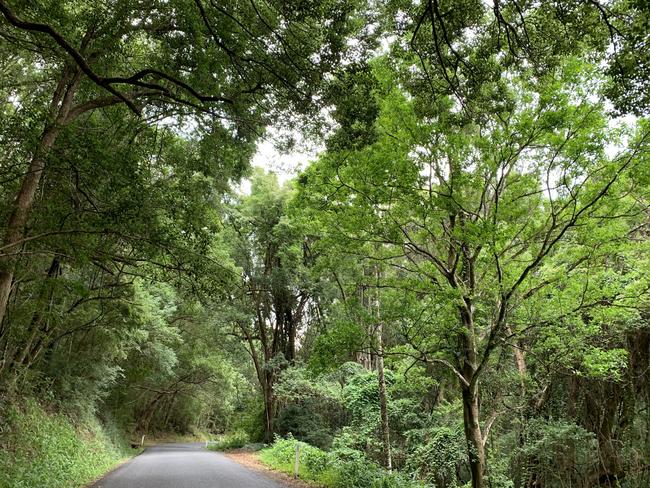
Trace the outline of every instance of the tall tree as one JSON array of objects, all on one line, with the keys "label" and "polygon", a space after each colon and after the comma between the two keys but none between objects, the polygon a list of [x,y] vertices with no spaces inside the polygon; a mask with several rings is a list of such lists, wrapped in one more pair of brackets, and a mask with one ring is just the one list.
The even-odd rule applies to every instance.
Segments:
[{"label": "tall tree", "polygon": [[[606,203],[618,196],[630,174],[647,162],[649,133],[643,123],[627,149],[613,157],[606,156],[606,141],[611,135],[601,104],[592,101],[593,74],[586,65],[571,59],[546,77],[536,78],[534,87],[524,78],[514,77],[504,85],[504,104],[498,111],[491,107],[481,113],[481,124],[459,118],[453,99],[437,99],[436,112],[420,118],[417,103],[408,100],[390,74],[380,66],[381,111],[374,128],[377,141],[358,150],[344,149],[326,154],[303,175],[305,199],[324,213],[328,231],[346,242],[376,242],[390,247],[374,257],[393,264],[425,283],[435,312],[431,319],[446,346],[413,341],[421,359],[447,366],[456,377],[463,402],[464,424],[474,487],[485,487],[487,472],[485,449],[489,427],[482,426],[480,381],[493,356],[507,336],[507,328],[516,309],[551,283],[539,276],[539,268],[579,226],[610,223],[618,213]],[[568,274],[588,258],[581,256],[562,264]]]},{"label": "tall tree", "polygon": [[291,190],[287,187],[280,187],[274,174],[264,174],[258,170],[252,181],[251,195],[243,198],[229,219],[228,239],[231,243],[232,257],[241,274],[238,294],[234,295],[233,306],[236,312],[232,320],[235,334],[244,342],[253,361],[264,400],[265,424],[265,441],[272,441],[276,411],[276,401],[273,389],[279,373],[286,365],[294,362],[303,322],[308,319],[312,294],[311,283],[305,270],[306,264],[304,238],[298,226],[287,217],[286,209]]}]

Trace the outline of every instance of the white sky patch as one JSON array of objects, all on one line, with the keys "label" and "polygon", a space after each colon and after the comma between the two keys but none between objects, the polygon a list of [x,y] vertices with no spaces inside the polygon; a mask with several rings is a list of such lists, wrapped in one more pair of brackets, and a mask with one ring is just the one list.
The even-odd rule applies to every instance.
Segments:
[{"label": "white sky patch", "polygon": [[17,95],[13,94],[8,97],[9,102],[17,109],[21,108],[22,105],[21,104],[20,97]]},{"label": "white sky patch", "polygon": [[[610,129],[615,130],[626,127],[632,129],[638,124],[638,118],[633,114],[625,114],[625,115],[610,119],[608,125]],[[605,148],[605,153],[609,158],[613,158],[622,153],[628,146],[630,142],[627,137],[623,137],[623,141],[616,141],[616,143],[608,143]],[[605,106],[608,111],[613,109],[611,102],[606,101]]]},{"label": "white sky patch", "polygon": [[[252,160],[252,166],[262,168],[267,172],[272,172],[276,174],[281,185],[297,176],[300,171],[304,170],[310,161],[314,159],[324,148],[321,146],[311,147],[307,147],[303,144],[298,144],[295,150],[289,152],[281,151],[277,148],[272,139],[264,139],[259,142],[257,146],[257,151]],[[251,181],[244,178],[236,188],[236,192],[249,195],[251,191]],[[300,134],[295,134],[296,139],[300,139]]]}]

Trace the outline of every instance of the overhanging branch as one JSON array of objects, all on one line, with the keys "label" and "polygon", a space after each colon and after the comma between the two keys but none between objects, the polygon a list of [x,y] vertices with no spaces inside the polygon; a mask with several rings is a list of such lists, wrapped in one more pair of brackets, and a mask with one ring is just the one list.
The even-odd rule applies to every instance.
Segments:
[{"label": "overhanging branch", "polygon": [[[234,100],[221,96],[204,95],[200,93],[187,83],[175,77],[161,71],[151,68],[143,69],[128,77],[103,77],[95,73],[82,53],[73,46],[58,32],[48,24],[26,21],[18,17],[8,6],[4,0],[0,0],[0,11],[6,20],[15,27],[22,30],[46,34],[72,58],[82,72],[92,81],[101,88],[106,90],[126,105],[137,115],[141,115],[141,110],[130,97],[114,87],[113,84],[124,84],[156,91],[162,96],[171,98],[177,102],[185,102],[173,95],[169,88],[158,83],[143,80],[147,77],[152,76],[166,81],[179,88],[201,102],[219,102],[233,104]],[[187,100],[186,104],[191,105]]]}]

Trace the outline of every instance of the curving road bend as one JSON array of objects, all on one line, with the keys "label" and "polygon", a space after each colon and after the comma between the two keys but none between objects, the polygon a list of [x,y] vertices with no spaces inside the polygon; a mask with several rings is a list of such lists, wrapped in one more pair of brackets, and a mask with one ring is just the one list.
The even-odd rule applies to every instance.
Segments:
[{"label": "curving road bend", "polygon": [[203,449],[203,444],[164,444],[148,448],[141,454],[95,483],[90,488],[286,488],[276,482],[264,477],[263,475],[245,468],[221,454]]}]

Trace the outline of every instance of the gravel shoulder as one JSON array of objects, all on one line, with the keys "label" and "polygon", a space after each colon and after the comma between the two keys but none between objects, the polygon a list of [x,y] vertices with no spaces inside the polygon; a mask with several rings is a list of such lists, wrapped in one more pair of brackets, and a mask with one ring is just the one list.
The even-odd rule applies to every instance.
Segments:
[{"label": "gravel shoulder", "polygon": [[237,449],[224,452],[224,456],[251,470],[256,471],[267,477],[271,478],[276,481],[282,486],[289,488],[319,488],[320,485],[302,480],[297,480],[284,473],[276,471],[263,464],[260,460],[257,453],[243,449]]}]

